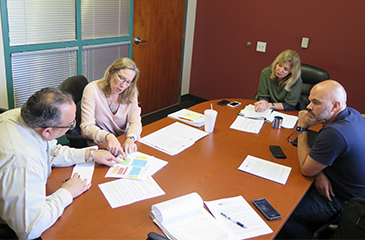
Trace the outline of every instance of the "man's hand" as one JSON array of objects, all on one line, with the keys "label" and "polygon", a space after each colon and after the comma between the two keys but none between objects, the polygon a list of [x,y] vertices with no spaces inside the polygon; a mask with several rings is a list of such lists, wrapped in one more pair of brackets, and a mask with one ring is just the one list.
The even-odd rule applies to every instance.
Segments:
[{"label": "man's hand", "polygon": [[93,156],[93,160],[98,163],[101,164],[111,167],[115,164],[112,162],[120,163],[121,161],[108,151],[106,150],[94,150]]},{"label": "man's hand", "polygon": [[86,191],[90,189],[91,185],[91,183],[87,184],[87,179],[82,180],[80,179],[80,175],[77,173],[75,173],[72,178],[71,178],[64,183],[62,184],[61,188],[64,188],[68,190],[71,194],[74,199]]},{"label": "man's hand", "polygon": [[333,191],[331,182],[329,180],[325,174],[321,171],[316,176],[314,182],[314,184],[316,188],[319,193],[330,201],[332,201],[331,196],[334,197],[335,195]]},{"label": "man's hand", "polygon": [[308,116],[308,110],[303,110],[298,113],[298,126],[300,126],[306,128],[310,127],[310,126],[314,125],[313,122],[311,122]]}]

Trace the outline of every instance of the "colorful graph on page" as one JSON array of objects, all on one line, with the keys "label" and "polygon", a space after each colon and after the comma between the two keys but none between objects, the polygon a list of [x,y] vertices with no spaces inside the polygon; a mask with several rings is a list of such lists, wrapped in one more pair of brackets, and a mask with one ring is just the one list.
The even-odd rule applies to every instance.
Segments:
[{"label": "colorful graph on page", "polygon": [[128,156],[127,160],[122,160],[122,162],[114,165],[114,166],[109,169],[105,177],[121,178],[140,179],[144,179],[146,176],[145,172],[146,173],[148,166],[148,160],[149,156],[137,152],[129,155]]}]

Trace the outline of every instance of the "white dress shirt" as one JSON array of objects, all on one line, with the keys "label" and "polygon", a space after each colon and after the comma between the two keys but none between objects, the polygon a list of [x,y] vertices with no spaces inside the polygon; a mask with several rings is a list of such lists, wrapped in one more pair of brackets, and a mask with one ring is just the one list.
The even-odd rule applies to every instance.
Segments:
[{"label": "white dress shirt", "polygon": [[73,149],[66,146],[57,145],[57,141],[44,141],[40,135],[26,125],[20,115],[20,109],[12,109],[0,115],[0,133],[1,131],[0,143],[0,216],[16,233],[19,239],[31,239],[39,237],[47,228],[53,225],[73,199],[71,194],[68,190],[61,188],[49,196],[46,196],[46,187],[47,179],[50,175],[52,166],[70,166],[76,163],[80,163],[85,161],[85,149]]}]

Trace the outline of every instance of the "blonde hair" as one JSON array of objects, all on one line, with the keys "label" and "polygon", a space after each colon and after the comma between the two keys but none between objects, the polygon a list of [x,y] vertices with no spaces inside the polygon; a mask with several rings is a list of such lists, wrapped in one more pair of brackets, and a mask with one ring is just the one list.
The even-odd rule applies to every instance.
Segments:
[{"label": "blonde hair", "polygon": [[136,65],[134,61],[129,58],[125,57],[118,59],[111,64],[106,70],[103,78],[101,79],[103,84],[102,89],[107,98],[111,95],[111,89],[110,84],[111,76],[115,73],[122,69],[129,69],[134,71],[135,73],[135,77],[133,78],[131,83],[128,88],[127,88],[121,93],[120,93],[118,98],[119,102],[123,104],[127,104],[132,103],[134,98],[138,96],[139,92],[137,86],[137,81],[139,77],[139,70]]},{"label": "blonde hair", "polygon": [[280,53],[273,62],[272,61],[271,68],[272,72],[270,76],[270,79],[275,80],[277,77],[275,72],[275,68],[277,64],[283,64],[287,62],[291,63],[290,64],[290,73],[286,76],[283,84],[285,85],[285,89],[286,91],[290,91],[293,84],[295,84],[301,75],[301,61],[298,53],[293,50],[288,49]]}]

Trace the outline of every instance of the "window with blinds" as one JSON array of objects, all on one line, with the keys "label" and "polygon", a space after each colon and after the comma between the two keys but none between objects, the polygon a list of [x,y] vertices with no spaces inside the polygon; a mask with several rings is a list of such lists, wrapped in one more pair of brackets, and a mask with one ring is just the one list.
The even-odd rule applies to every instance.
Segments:
[{"label": "window with blinds", "polygon": [[[118,58],[123,57],[128,57],[131,40],[129,27],[131,18],[130,5],[134,0],[6,0],[7,17],[9,32],[3,35],[9,39],[10,58],[11,64],[14,107],[19,107],[35,92],[44,87],[56,87],[68,77],[82,73],[90,81],[100,79],[108,66]],[[76,31],[77,26],[81,27],[80,31]]]},{"label": "window with blinds", "polygon": [[81,4],[82,37],[83,40],[88,39],[94,39],[116,37],[129,36],[129,23],[130,15],[129,10],[130,0],[104,0],[100,1],[94,0],[96,1],[82,1]]},{"label": "window with blinds", "polygon": [[106,44],[87,46],[83,47],[82,51],[83,65],[83,75],[87,78],[89,82],[99,79],[103,77],[106,69],[110,65],[117,59],[121,57],[128,57],[129,53],[129,42],[119,43]]},{"label": "window with blinds", "polygon": [[12,54],[11,58],[13,81],[15,107],[21,107],[33,93],[45,87],[58,87],[62,81],[71,76],[77,75],[77,47],[72,48],[65,48],[54,50],[35,51],[33,52],[16,53]]},{"label": "window with blinds", "polygon": [[56,1],[44,0],[31,1],[27,0],[8,0],[7,3],[8,18],[9,32],[10,46],[28,45],[33,44],[47,43],[69,41],[76,41],[75,24],[75,0],[60,0]]}]

